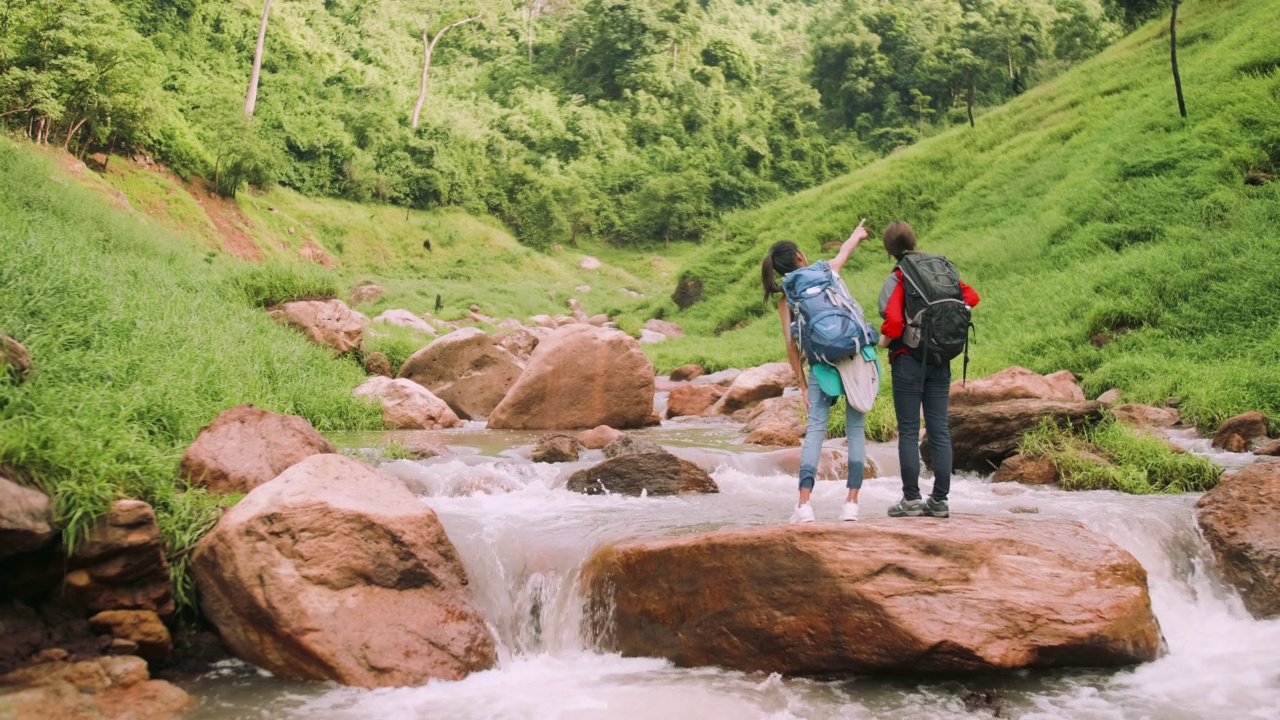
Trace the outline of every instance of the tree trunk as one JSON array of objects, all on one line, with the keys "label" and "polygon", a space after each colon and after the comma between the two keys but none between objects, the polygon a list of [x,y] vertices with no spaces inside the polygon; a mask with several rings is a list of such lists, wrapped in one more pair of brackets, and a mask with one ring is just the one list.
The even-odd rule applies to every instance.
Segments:
[{"label": "tree trunk", "polygon": [[428,76],[431,59],[436,45],[446,31],[454,27],[476,20],[480,16],[473,16],[448,25],[438,31],[434,37],[428,42],[428,31],[424,29],[423,33],[424,53],[423,71],[421,76],[420,93],[414,107],[411,118],[411,127],[416,129],[419,123],[420,113],[426,97]]},{"label": "tree trunk", "polygon": [[975,127],[973,109],[975,89],[973,81],[971,81],[968,87],[966,97],[967,110],[968,120],[971,127]]},{"label": "tree trunk", "polygon": [[536,0],[533,0],[526,5],[527,19],[527,53],[529,62],[532,63],[534,56],[534,31],[536,12]]},{"label": "tree trunk", "polygon": [[70,125],[66,134],[64,141],[63,149],[64,151],[68,150],[71,139],[77,130],[81,128],[88,119],[84,118]]},{"label": "tree trunk", "polygon": [[1172,73],[1174,82],[1179,110],[1181,117],[1185,119],[1187,115],[1180,78],[1177,61],[1176,42],[1176,28],[1177,10],[1181,0],[1172,0],[1172,10],[1170,26],[1170,38],[1171,60]]},{"label": "tree trunk", "polygon": [[269,15],[273,0],[266,0],[261,20],[256,46],[250,82],[245,103],[245,115],[252,117],[255,109],[261,68],[261,64]]}]

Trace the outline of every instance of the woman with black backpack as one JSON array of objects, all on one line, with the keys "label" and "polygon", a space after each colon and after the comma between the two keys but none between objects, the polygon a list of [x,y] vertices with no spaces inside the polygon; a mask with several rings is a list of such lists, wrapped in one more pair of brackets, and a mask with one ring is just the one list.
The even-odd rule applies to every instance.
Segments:
[{"label": "woman with black backpack", "polygon": [[[839,281],[839,273],[853,251],[868,235],[863,220],[842,245],[836,256],[831,261],[818,261],[811,266],[793,241],[778,241],[771,247],[762,264],[762,279],[765,303],[775,294],[782,293],[778,307],[789,362],[798,382],[807,412],[807,427],[802,447],[799,477],[799,498],[791,519],[793,523],[814,522],[814,514],[809,502],[815,482],[831,406],[841,394],[839,376],[830,366],[811,361],[808,378],[803,372],[799,333],[803,332],[801,319],[796,310],[797,298],[789,298],[783,287],[788,285],[784,278],[800,269],[813,267],[815,274],[830,271],[832,283],[840,285],[842,304],[848,295]],[[847,403],[846,430],[848,449],[847,496],[840,515],[841,521],[856,521],[858,517],[858,498],[863,479],[865,460],[864,414]],[[874,346],[876,332],[868,326],[866,339]],[[848,300],[860,320],[862,312],[850,296]],[[784,280],[780,287],[778,277]]]},{"label": "woman with black backpack", "polygon": [[[880,344],[889,349],[898,438],[903,497],[887,511],[891,517],[920,516],[948,518],[952,451],[948,423],[951,359],[967,350],[967,337],[971,326],[969,310],[981,300],[975,290],[960,280],[953,265],[942,256],[918,252],[915,233],[909,223],[897,221],[884,230],[883,243],[886,250],[898,263],[886,279],[878,301],[882,318]],[[930,444],[935,479],[929,499],[922,500],[919,487],[920,462],[919,441],[921,409]]]}]

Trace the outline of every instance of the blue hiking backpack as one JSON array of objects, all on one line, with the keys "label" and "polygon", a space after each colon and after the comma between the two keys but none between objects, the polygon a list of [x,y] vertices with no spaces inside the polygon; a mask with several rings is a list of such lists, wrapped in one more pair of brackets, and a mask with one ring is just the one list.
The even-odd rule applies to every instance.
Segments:
[{"label": "blue hiking backpack", "polygon": [[831,364],[859,353],[865,345],[874,345],[878,340],[878,333],[867,324],[860,306],[849,293],[843,282],[825,260],[790,272],[783,278],[782,287],[795,320],[795,335],[810,364],[817,363]]}]

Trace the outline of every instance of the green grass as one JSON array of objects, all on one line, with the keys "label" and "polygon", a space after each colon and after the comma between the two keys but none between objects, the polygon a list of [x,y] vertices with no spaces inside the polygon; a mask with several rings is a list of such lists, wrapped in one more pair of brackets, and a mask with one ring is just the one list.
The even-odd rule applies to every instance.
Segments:
[{"label": "green grass", "polygon": [[[1022,437],[1018,452],[1031,457],[1050,457],[1059,470],[1061,487],[1070,490],[1116,490],[1133,494],[1201,492],[1217,486],[1222,470],[1205,458],[1173,451],[1160,439],[1150,434],[1135,431],[1112,419],[1084,429],[1061,428],[1046,420]],[[1098,456],[1111,463],[1107,464],[1097,461]]]},{"label": "green grass", "polygon": [[434,338],[421,331],[388,323],[379,322],[370,324],[365,333],[365,352],[383,352],[388,358],[393,374],[397,373],[407,358],[430,343]]},{"label": "green grass", "polygon": [[[923,249],[947,254],[984,298],[974,315],[977,331],[970,376],[981,376],[1016,363],[1040,372],[1072,369],[1090,396],[1118,386],[1132,402],[1160,402],[1176,396],[1182,414],[1207,430],[1240,411],[1256,410],[1280,419],[1280,198],[1280,183],[1246,186],[1242,176],[1256,169],[1280,175],[1280,56],[1275,33],[1257,29],[1280,27],[1280,5],[1266,0],[1203,0],[1185,5],[1180,15],[1180,64],[1191,118],[1179,119],[1170,81],[1166,19],[1149,24],[1099,56],[981,117],[977,128],[955,128],[838,180],[753,211],[734,214],[681,273],[702,280],[705,300],[668,318],[683,325],[690,337],[648,350],[661,370],[693,361],[712,369],[781,360],[785,353],[774,309],[760,302],[759,264],[771,242],[792,238],[814,259],[825,242],[843,239],[864,215],[875,229],[902,218],[916,226]],[[875,236],[851,257],[844,274],[853,293],[873,315],[876,295],[892,265]],[[1111,341],[1099,349],[1089,341],[1101,332]]]},{"label": "green grass", "polygon": [[172,557],[180,600],[191,601],[181,553],[216,519],[217,504],[234,501],[188,488],[176,478],[177,460],[202,427],[228,406],[249,402],[273,411],[301,415],[322,431],[382,428],[379,410],[352,397],[351,390],[365,378],[362,370],[271,321],[258,306],[276,288],[300,286],[279,280],[292,274],[269,265],[257,269],[216,255],[135,215],[115,211],[92,190],[61,181],[52,161],[0,138],[0,325],[26,345],[32,356],[32,374],[23,384],[0,383],[0,463],[50,494],[66,541],[73,546],[115,498],[135,496],[153,504]]}]

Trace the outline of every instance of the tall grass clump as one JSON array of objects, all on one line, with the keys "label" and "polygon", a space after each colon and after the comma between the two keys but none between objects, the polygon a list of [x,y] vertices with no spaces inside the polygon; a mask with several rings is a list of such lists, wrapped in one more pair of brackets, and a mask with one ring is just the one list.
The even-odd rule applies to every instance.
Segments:
[{"label": "tall grass clump", "polygon": [[[1257,179],[1280,175],[1280,72],[1256,70],[1280,64],[1275,35],[1255,29],[1280,26],[1280,5],[1270,0],[1201,0],[1179,14],[1182,35],[1198,40],[1178,50],[1183,81],[1193,99],[1188,120],[1179,117],[1170,91],[1167,20],[1149,23],[1103,53],[979,118],[976,128],[957,127],[817,188],[726,218],[721,235],[688,261],[681,275],[702,281],[703,300],[669,318],[699,333],[653,353],[660,366],[707,359],[711,365],[735,365],[784,359],[775,313],[747,311],[761,305],[758,266],[771,242],[791,238],[813,259],[832,256],[820,246],[845,238],[863,216],[876,231],[899,218],[913,223],[923,250],[945,254],[984,298],[973,314],[977,332],[970,375],[978,377],[1015,364],[1045,373],[1069,368],[1092,394],[1119,387],[1130,401],[1156,403],[1176,396],[1182,416],[1206,431],[1232,415],[1253,409],[1280,418],[1280,182]],[[845,265],[845,281],[870,315],[891,264],[874,232]]]},{"label": "tall grass clump", "polygon": [[428,345],[434,338],[416,329],[383,322],[370,324],[365,333],[365,353],[378,351],[385,354],[389,360],[393,374],[397,372],[407,359],[414,353]]},{"label": "tall grass clump", "polygon": [[[364,374],[350,361],[336,360],[292,330],[275,325],[236,284],[234,267],[177,242],[147,223],[114,210],[84,187],[56,183],[57,172],[49,160],[0,138],[0,326],[23,342],[32,355],[32,372],[23,384],[0,383],[0,464],[50,494],[66,542],[73,547],[115,498],[137,497],[153,504],[178,577],[185,576],[183,552],[217,518],[217,506],[233,501],[190,488],[176,476],[178,458],[200,430],[224,409],[244,402],[306,418],[320,430],[381,428],[378,409],[351,397]],[[179,594],[190,589],[180,578]]]},{"label": "tall grass clump", "polygon": [[273,261],[257,265],[241,265],[229,270],[227,276],[228,286],[243,296],[246,302],[255,307],[268,307],[285,302],[300,300],[325,300],[338,297],[340,293],[339,279],[335,273],[321,266],[307,263]]},{"label": "tall grass clump", "polygon": [[1135,431],[1111,418],[1100,423],[1084,428],[1060,427],[1050,421],[1044,421],[1024,435],[1019,445],[1019,453],[1031,457],[1049,457],[1059,471],[1061,487],[1070,490],[1114,490],[1135,494],[1202,492],[1217,486],[1222,470],[1205,458],[1185,453],[1175,452],[1156,436]]}]

